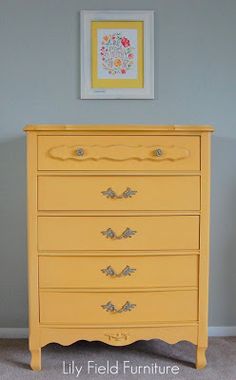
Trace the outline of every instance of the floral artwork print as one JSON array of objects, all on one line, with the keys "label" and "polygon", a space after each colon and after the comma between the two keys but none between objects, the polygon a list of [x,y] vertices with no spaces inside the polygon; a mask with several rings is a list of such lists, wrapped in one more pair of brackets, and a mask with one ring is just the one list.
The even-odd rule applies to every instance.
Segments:
[{"label": "floral artwork print", "polygon": [[132,69],[134,65],[135,53],[135,49],[130,40],[124,35],[120,32],[116,32],[112,34],[105,34],[102,39],[102,43],[100,49],[100,54],[102,62],[103,69],[109,74],[115,77],[118,73],[119,74],[125,75],[128,71]]}]

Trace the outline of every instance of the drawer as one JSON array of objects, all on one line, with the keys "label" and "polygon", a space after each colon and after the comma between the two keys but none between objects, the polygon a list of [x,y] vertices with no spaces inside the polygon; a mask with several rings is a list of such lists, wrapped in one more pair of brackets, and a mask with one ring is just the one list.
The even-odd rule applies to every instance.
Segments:
[{"label": "drawer", "polygon": [[41,170],[200,170],[200,136],[133,136],[129,143],[129,136],[38,136],[38,169]]},{"label": "drawer", "polygon": [[194,250],[199,248],[199,216],[113,216],[84,216],[80,217],[76,216],[40,216],[38,219],[38,250],[43,251],[98,250],[179,250],[190,249]]},{"label": "drawer", "polygon": [[171,210],[200,210],[200,177],[196,176],[158,176],[154,177],[142,176],[126,176],[124,177],[115,176],[38,176],[38,209],[41,210]]},{"label": "drawer", "polygon": [[102,324],[110,325],[114,324],[128,324],[189,321],[196,321],[198,310],[197,304],[198,300],[198,292],[194,290],[185,290],[187,291],[137,292],[78,292],[52,292],[40,291],[40,323],[47,324],[97,325]]},{"label": "drawer", "polygon": [[181,287],[188,286],[197,287],[198,283],[198,258],[196,255],[188,256],[147,256],[143,257],[134,257],[130,256],[122,257],[59,257],[40,256],[39,260],[39,286],[42,288],[114,288],[135,287],[139,288],[152,287]]}]

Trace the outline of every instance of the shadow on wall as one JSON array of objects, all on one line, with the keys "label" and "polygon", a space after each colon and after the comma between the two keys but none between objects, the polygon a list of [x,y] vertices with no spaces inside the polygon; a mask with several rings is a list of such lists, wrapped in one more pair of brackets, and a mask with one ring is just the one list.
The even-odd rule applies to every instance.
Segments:
[{"label": "shadow on wall", "polygon": [[22,137],[11,139],[4,142],[0,142],[0,301],[1,305],[0,322],[0,327],[25,327],[27,324],[27,267],[26,244],[26,181],[25,158],[25,139],[22,133]]},{"label": "shadow on wall", "polygon": [[235,298],[236,278],[235,274],[236,268],[236,168],[236,139],[217,137],[213,135],[212,146],[212,170],[211,193],[211,252],[210,275],[210,286],[209,325],[213,326],[222,325],[236,326],[236,307]]}]

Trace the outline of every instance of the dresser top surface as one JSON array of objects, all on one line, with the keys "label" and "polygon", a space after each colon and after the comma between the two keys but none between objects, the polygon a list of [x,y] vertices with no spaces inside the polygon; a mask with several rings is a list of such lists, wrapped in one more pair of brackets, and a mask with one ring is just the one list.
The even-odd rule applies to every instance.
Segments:
[{"label": "dresser top surface", "polygon": [[115,131],[130,132],[128,131],[138,132],[142,131],[145,132],[149,131],[153,131],[160,132],[158,131],[169,132],[173,132],[177,131],[186,132],[213,132],[214,128],[210,125],[152,125],[138,124],[134,125],[126,124],[118,125],[120,124],[114,124],[110,125],[106,124],[82,124],[78,125],[64,124],[30,124],[25,126],[24,130],[25,132],[32,131],[38,132],[39,131],[59,131],[68,132],[75,131],[82,132],[80,131],[109,132]]}]

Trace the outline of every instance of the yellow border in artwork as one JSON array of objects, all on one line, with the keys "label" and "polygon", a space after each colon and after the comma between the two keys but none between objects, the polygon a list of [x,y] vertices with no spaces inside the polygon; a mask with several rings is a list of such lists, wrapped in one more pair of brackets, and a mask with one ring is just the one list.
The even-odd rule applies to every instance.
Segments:
[{"label": "yellow border in artwork", "polygon": [[[144,70],[143,72],[144,65],[143,60],[144,62],[144,22],[142,21],[92,21],[91,24],[91,76],[92,88],[144,88]],[[137,68],[138,74],[137,79],[99,79],[97,74],[98,72],[97,47],[97,30],[102,28],[105,29],[121,28],[126,29],[136,29],[138,35],[137,39],[138,47]]]}]

